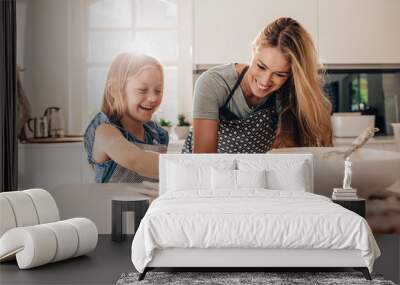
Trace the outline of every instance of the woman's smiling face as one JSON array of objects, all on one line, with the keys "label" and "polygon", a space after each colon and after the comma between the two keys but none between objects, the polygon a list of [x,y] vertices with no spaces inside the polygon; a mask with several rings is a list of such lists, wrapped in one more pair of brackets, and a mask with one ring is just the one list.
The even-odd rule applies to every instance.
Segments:
[{"label": "woman's smiling face", "polygon": [[163,76],[161,71],[156,67],[148,65],[143,67],[138,73],[128,79],[125,88],[125,105],[126,107],[125,114],[131,118],[141,122],[146,122],[151,120],[152,115],[157,109],[161,103],[163,94]]},{"label": "woman's smiling face", "polygon": [[279,89],[286,81],[290,77],[291,66],[287,59],[279,49],[277,48],[267,46],[265,47],[261,47],[254,49],[249,68],[246,74],[247,83],[253,95],[257,97],[262,98]]}]

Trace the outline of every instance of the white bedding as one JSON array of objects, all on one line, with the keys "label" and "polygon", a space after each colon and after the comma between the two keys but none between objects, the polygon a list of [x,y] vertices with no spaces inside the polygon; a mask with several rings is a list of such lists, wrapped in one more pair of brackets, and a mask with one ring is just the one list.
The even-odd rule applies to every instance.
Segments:
[{"label": "white bedding", "polygon": [[178,194],[173,192],[164,194],[153,202],[142,221],[134,238],[132,246],[132,262],[140,273],[152,259],[154,249],[177,248],[254,248],[325,249],[359,249],[366,265],[372,273],[373,262],[380,254],[379,248],[365,219],[354,213],[332,202],[328,198],[310,193],[295,191],[284,191],[260,189],[247,189],[239,191],[220,191],[217,198],[214,193],[209,196],[205,193],[200,196],[197,191],[187,191]]}]

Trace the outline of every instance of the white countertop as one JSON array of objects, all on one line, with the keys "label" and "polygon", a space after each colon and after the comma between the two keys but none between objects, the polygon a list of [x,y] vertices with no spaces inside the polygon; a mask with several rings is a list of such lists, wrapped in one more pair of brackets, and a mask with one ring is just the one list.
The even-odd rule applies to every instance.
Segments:
[{"label": "white countertop", "polygon": [[[366,143],[369,144],[395,144],[395,141],[394,136],[377,136],[372,138]],[[357,138],[349,137],[334,137],[334,145],[341,144],[350,144]]]},{"label": "white countertop", "polygon": [[[52,147],[56,148],[60,147],[65,148],[65,147],[70,148],[81,148],[83,151],[83,142],[69,142],[67,143],[20,143],[18,147],[23,149],[30,148],[45,148]],[[368,145],[383,144],[396,144],[394,136],[378,136],[370,139],[367,143]],[[172,153],[179,152],[182,148],[185,140],[170,140],[169,145],[169,152],[174,152]],[[356,138],[351,138],[345,137],[339,138],[335,137],[333,140],[335,145],[350,145]]]}]

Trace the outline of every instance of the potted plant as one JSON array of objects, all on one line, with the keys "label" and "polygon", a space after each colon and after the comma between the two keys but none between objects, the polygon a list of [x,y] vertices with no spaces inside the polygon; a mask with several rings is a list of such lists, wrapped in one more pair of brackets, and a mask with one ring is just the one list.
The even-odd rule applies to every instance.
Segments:
[{"label": "potted plant", "polygon": [[173,124],[169,121],[163,118],[160,118],[158,122],[160,126],[164,129],[169,133],[170,133],[172,125]]},{"label": "potted plant", "polygon": [[174,132],[177,138],[180,139],[185,139],[189,133],[190,128],[190,124],[186,119],[185,115],[181,114],[179,115],[178,116],[178,123],[174,128]]}]

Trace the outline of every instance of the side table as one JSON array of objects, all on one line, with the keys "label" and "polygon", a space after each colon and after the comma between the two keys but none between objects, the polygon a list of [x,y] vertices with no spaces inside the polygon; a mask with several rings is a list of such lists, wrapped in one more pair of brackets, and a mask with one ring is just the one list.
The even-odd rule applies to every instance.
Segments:
[{"label": "side table", "polygon": [[348,200],[344,200],[332,199],[333,202],[340,205],[345,208],[356,213],[362,217],[365,218],[366,214],[366,201],[365,199],[357,198],[359,199]]},{"label": "side table", "polygon": [[134,220],[135,228],[136,233],[137,229],[149,206],[149,199],[151,198],[141,196],[139,197],[130,197],[112,198],[112,241],[122,241],[126,239],[126,234],[123,234],[122,229],[123,225],[122,224],[122,220],[123,213],[129,211],[133,211],[135,216]]}]

